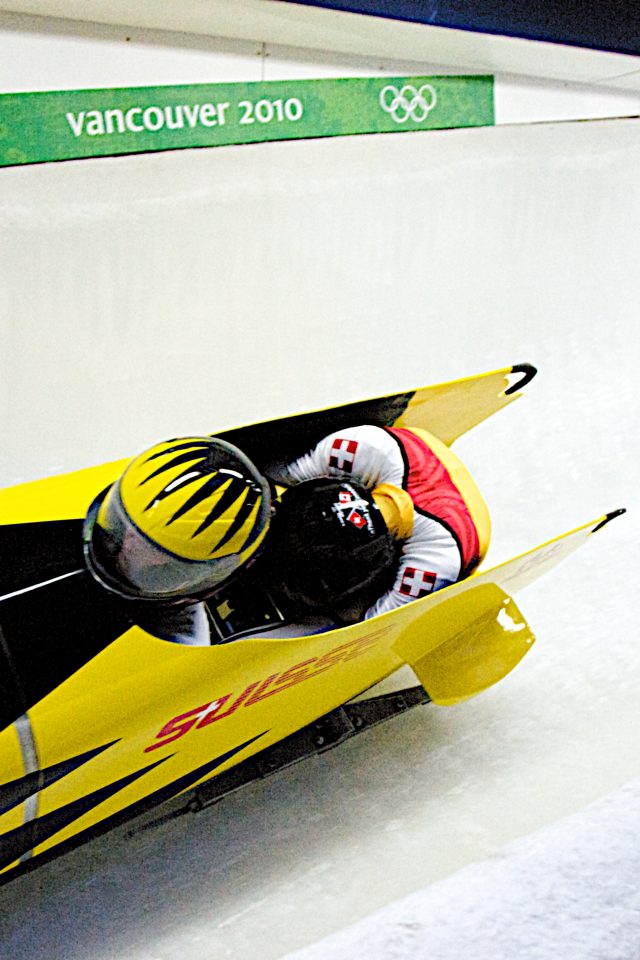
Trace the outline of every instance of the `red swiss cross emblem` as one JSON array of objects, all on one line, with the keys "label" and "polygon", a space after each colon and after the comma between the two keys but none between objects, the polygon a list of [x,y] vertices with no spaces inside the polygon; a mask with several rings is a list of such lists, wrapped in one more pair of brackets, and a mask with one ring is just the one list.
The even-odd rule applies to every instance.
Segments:
[{"label": "red swiss cross emblem", "polygon": [[403,572],[399,586],[399,592],[404,595],[412,598],[416,598],[432,592],[437,578],[435,573],[426,571],[411,567],[406,567]]},{"label": "red swiss cross emblem", "polygon": [[344,438],[335,438],[332,444],[329,460],[329,466],[338,469],[345,473],[351,473],[358,445],[357,441],[351,440]]},{"label": "red swiss cross emblem", "polygon": [[359,513],[356,510],[352,510],[346,519],[359,529],[366,525],[366,521],[364,517]]}]

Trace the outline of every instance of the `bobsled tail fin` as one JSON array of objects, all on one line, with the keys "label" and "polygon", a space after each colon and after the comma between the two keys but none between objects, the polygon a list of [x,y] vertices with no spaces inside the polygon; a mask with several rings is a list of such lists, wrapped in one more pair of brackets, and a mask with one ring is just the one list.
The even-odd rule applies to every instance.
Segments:
[{"label": "bobsled tail fin", "polygon": [[533,365],[526,363],[511,366],[487,373],[424,388],[415,391],[405,411],[396,423],[397,427],[422,427],[449,445],[460,436],[521,396],[521,389],[531,381],[538,371]]},{"label": "bobsled tail fin", "polygon": [[[543,544],[513,559],[443,590],[432,598],[423,615],[397,640],[396,651],[412,668],[432,701],[440,705],[451,705],[470,698],[498,682],[517,665],[534,643],[535,637],[512,597],[512,593],[528,585],[579,547],[594,533],[625,510],[617,510]],[[425,653],[425,638],[438,638],[437,645],[431,643]]]},{"label": "bobsled tail fin", "polygon": [[432,701],[439,705],[451,705],[473,697],[498,682],[518,664],[534,643],[535,637],[513,599],[495,584],[483,584],[450,599],[440,612],[449,626],[449,637],[436,648],[411,664],[418,679]]}]

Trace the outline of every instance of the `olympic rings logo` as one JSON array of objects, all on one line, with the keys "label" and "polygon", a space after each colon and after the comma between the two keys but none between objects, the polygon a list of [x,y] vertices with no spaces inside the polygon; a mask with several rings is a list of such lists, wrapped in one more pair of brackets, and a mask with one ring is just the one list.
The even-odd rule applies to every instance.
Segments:
[{"label": "olympic rings logo", "polygon": [[423,122],[436,105],[437,97],[435,89],[429,84],[424,84],[418,90],[412,84],[406,84],[399,91],[394,85],[388,85],[383,88],[380,94],[379,101],[383,110],[391,115],[396,123],[403,123],[410,118],[416,123]]}]

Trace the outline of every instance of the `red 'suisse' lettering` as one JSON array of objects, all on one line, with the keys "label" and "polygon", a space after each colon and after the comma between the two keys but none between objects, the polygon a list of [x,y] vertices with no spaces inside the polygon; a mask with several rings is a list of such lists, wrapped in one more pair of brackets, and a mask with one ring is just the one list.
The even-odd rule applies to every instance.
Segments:
[{"label": "red 'suisse' lettering", "polygon": [[251,705],[259,701],[264,698],[265,692],[275,679],[277,678],[278,674],[272,674],[261,683],[251,697],[245,701],[245,706]]},{"label": "red 'suisse' lettering", "polygon": [[[204,717],[198,725],[198,729],[206,726],[209,724],[225,718],[232,714],[246,699],[259,684],[256,682],[247,687],[243,692],[231,705],[224,713],[213,712]],[[223,702],[227,701],[231,695],[228,695]]]},{"label": "red 'suisse' lettering", "polygon": [[201,706],[185,713],[177,716],[168,721],[156,735],[156,739],[162,739],[162,742],[155,743],[145,748],[144,752],[148,752],[163,746],[181,737],[191,729],[202,714],[210,704],[205,704]]},{"label": "red 'suisse' lettering", "polygon": [[257,681],[251,684],[234,700],[229,708],[221,713],[221,709],[231,698],[231,693],[171,719],[156,735],[157,742],[145,748],[146,752],[159,748],[183,736],[196,724],[199,729],[231,715],[243,704],[249,706],[292,687],[308,679],[315,677],[341,662],[347,662],[363,654],[387,632],[389,628],[383,627],[364,636],[359,637],[338,646],[318,658],[311,658],[296,664],[279,674],[273,674],[262,681]]},{"label": "red 'suisse' lettering", "polygon": [[354,643],[352,651],[347,651],[345,656],[343,656],[343,662],[353,659],[366,651],[371,646],[377,643],[380,637],[381,633],[376,632],[375,634],[372,634],[365,637],[361,637],[358,641]]},{"label": "red 'suisse' lettering", "polygon": [[264,699],[282,692],[287,689],[294,686],[308,678],[308,673],[306,669],[302,669],[315,662],[316,658],[311,658],[310,660],[304,661],[288,669],[279,675],[277,675],[271,688],[258,691],[246,704],[247,706]]}]

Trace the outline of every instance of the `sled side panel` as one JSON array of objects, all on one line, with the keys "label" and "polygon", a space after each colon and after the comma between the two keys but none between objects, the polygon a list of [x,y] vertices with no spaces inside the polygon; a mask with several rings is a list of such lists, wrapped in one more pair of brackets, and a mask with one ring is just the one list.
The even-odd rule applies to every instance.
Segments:
[{"label": "sled side panel", "polygon": [[[385,426],[422,427],[449,445],[459,436],[516,399],[519,391],[535,374],[535,368],[526,363],[446,383],[249,425],[216,433],[239,447],[264,471],[298,457],[309,450],[328,433],[363,423]],[[130,457],[101,465],[0,489],[0,525],[83,518],[93,498],[122,473]]]},{"label": "sled side panel", "polygon": [[536,368],[529,364],[517,364],[491,372],[419,389],[297,415],[268,422],[254,424],[227,431],[219,435],[241,448],[264,472],[305,454],[328,433],[362,424],[379,426],[422,427],[449,445],[463,433],[517,399],[519,390],[535,376]]},{"label": "sled side panel", "polygon": [[513,559],[443,590],[428,599],[396,640],[395,650],[412,668],[432,700],[441,705],[449,705],[474,696],[506,676],[520,661],[533,644],[534,636],[510,595],[529,585],[584,544],[590,536],[622,511],[617,511],[545,543]]},{"label": "sled side panel", "polygon": [[53,520],[83,519],[93,498],[116,479],[128,464],[130,457],[105,464],[0,489],[0,525],[29,523]]},{"label": "sled side panel", "polygon": [[253,424],[217,434],[242,449],[259,468],[268,474],[270,469],[296,459],[310,450],[327,435],[335,431],[366,423],[378,426],[394,426],[412,401],[416,391],[410,391],[291,416],[270,421]]},{"label": "sled side panel", "polygon": [[[24,802],[25,798],[16,787],[26,773],[16,727],[12,726],[0,733],[0,837],[6,832],[17,828],[24,822]],[[11,862],[10,867],[18,864]]]},{"label": "sled side panel", "polygon": [[406,410],[395,424],[400,427],[420,427],[426,429],[448,445],[473,427],[516,400],[521,394],[518,390],[531,380],[535,374],[535,368],[528,364],[521,364],[480,375],[425,388],[416,391]]},{"label": "sled side panel", "polygon": [[[440,703],[455,703],[485,689],[514,667],[533,640],[505,585],[524,586],[584,542],[611,517],[591,523],[507,563],[382,616],[333,631],[296,638],[249,638],[206,648],[183,647],[153,638],[133,626],[28,709],[41,771],[64,770],[66,775],[47,781],[38,791],[37,818],[0,834],[0,870],[32,852],[38,858],[135,808],[181,793],[274,744],[375,685],[407,662],[414,667],[428,691],[431,685]],[[22,791],[30,785],[13,769],[4,785],[16,796],[16,774]]]}]

